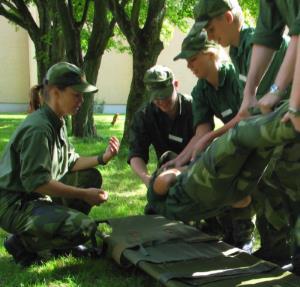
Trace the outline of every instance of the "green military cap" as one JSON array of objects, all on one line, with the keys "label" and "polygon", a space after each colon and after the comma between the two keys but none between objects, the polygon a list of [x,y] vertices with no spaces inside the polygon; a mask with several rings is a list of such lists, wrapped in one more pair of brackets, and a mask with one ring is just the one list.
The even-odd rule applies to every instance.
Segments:
[{"label": "green military cap", "polygon": [[174,87],[173,86],[174,75],[170,69],[164,66],[158,65],[155,66],[146,71],[144,78],[144,82],[146,87],[146,92],[150,100],[151,101],[155,99],[163,99],[169,97],[173,94]]},{"label": "green military cap", "polygon": [[217,16],[221,15],[226,12],[226,11],[231,10],[236,7],[240,7],[238,1],[236,0],[199,0],[195,6],[194,9],[194,17],[196,21],[201,23],[204,28],[207,25],[208,21]]},{"label": "green military cap", "polygon": [[206,31],[204,30],[203,29],[202,24],[196,22],[192,27],[188,34],[182,42],[181,51],[174,59],[174,61],[180,59],[187,59],[197,54],[197,53],[210,47],[215,47],[218,45],[214,42],[208,40]]},{"label": "green military cap", "polygon": [[49,85],[55,85],[65,87],[70,87],[76,91],[80,93],[94,93],[98,91],[98,87],[94,86],[87,82],[84,72],[79,68],[73,64],[66,62],[59,62],[50,67],[46,74],[46,76],[44,80],[44,84]]}]

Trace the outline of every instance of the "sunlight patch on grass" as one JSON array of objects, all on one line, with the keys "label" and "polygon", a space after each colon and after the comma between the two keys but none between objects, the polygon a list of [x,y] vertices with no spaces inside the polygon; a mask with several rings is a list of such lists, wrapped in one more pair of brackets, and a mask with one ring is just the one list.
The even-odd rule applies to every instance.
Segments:
[{"label": "sunlight patch on grass", "polygon": [[10,126],[12,125],[10,125],[6,124],[8,125],[1,125],[0,127],[0,131],[1,129],[5,130],[12,127]]},{"label": "sunlight patch on grass", "polygon": [[26,114],[0,114],[0,119],[17,119],[21,120],[25,118],[28,115]]},{"label": "sunlight patch on grass", "polygon": [[[46,287],[66,287],[80,286],[91,287],[97,286],[106,287],[151,286],[160,286],[148,276],[138,271],[132,270],[124,270],[120,268],[113,262],[104,258],[99,260],[83,259],[77,259],[71,256],[61,257],[49,260],[40,266],[34,266],[24,269],[15,264],[5,250],[2,243],[7,233],[0,229],[0,286],[11,287],[19,286]],[[143,214],[144,207],[146,203],[146,188],[137,177],[133,173],[130,167],[127,163],[127,150],[122,150],[117,157],[107,165],[98,167],[103,177],[103,188],[109,192],[109,198],[108,202],[96,207],[92,208],[90,216],[95,219],[104,219]],[[101,139],[86,139],[70,138],[77,152],[82,155],[95,155],[104,152],[110,137],[115,134],[121,141],[125,116],[120,115],[115,125],[111,125],[113,115],[95,115],[95,122],[97,132]],[[4,146],[8,141],[15,129],[26,115],[0,115],[1,138],[0,139],[0,154],[2,153]],[[150,161],[150,168],[154,170],[155,164],[155,156],[151,150]]]},{"label": "sunlight patch on grass", "polygon": [[[56,259],[52,259],[39,266],[34,266],[24,269],[14,263],[3,247],[3,242],[8,233],[0,229],[0,286],[11,287],[19,286],[22,287],[28,286],[33,287],[70,287],[77,286],[92,287],[96,286],[107,287],[149,286],[153,287],[162,285],[140,271],[135,269],[123,269],[116,265],[113,261],[103,257],[99,260],[83,259],[77,259],[71,256],[60,257]],[[98,220],[128,216],[141,215],[143,213],[146,202],[146,188],[140,180],[132,171],[130,167],[127,163],[127,150],[121,150],[118,156],[107,165],[97,167],[100,171],[103,177],[103,189],[109,192],[109,201],[99,206],[93,207],[90,214],[91,217]],[[111,125],[113,115],[95,115],[94,117],[98,135],[101,138],[86,139],[70,138],[77,152],[82,155],[95,155],[104,152],[110,137],[114,134],[121,140],[125,118],[125,115],[120,115],[115,125]],[[0,145],[0,154],[2,153],[4,146],[8,141],[15,129],[26,115],[0,115],[0,126],[1,130]],[[148,166],[151,173],[156,169],[156,156],[152,147],[150,153],[150,160]],[[221,126],[220,121],[215,126]]]},{"label": "sunlight patch on grass", "polygon": [[115,195],[119,197],[123,197],[127,198],[139,196],[144,196],[145,194],[145,189],[141,189],[139,190],[124,192],[114,192]]}]

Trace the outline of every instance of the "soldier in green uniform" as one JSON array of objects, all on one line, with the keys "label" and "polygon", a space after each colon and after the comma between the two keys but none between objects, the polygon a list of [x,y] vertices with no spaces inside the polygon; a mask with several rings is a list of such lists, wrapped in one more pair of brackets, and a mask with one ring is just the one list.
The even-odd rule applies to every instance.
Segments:
[{"label": "soldier in green uniform", "polygon": [[[254,188],[261,176],[273,155],[273,148],[278,145],[299,142],[300,136],[291,123],[283,123],[281,119],[288,109],[288,102],[286,102],[273,112],[266,115],[260,115],[241,121],[233,128],[210,144],[206,150],[193,162],[189,165],[187,169],[177,176],[175,183],[170,187],[167,194],[159,195],[153,191],[153,183],[155,183],[156,175],[152,179],[148,193],[148,199],[153,205],[159,213],[171,218],[183,220],[187,220],[205,218],[219,214],[230,207],[253,193]],[[295,179],[295,181],[299,184],[299,180]]]},{"label": "soldier in green uniform", "polygon": [[[244,25],[243,13],[237,0],[199,0],[195,8],[195,19],[204,26],[207,31],[209,38],[216,41],[224,47],[230,46],[229,54],[238,73],[240,79],[244,86],[247,77],[252,51],[252,41],[254,36],[255,28]],[[265,183],[265,181],[261,181],[258,187],[260,191],[255,198],[254,202],[256,211],[256,222],[261,238],[261,248],[255,252],[256,256],[281,264],[287,261],[290,255],[289,239],[290,229],[288,222],[288,212],[282,202],[281,192],[278,188]],[[280,92],[273,83],[284,57],[289,41],[288,37],[284,37],[282,43],[278,46],[279,50],[275,55],[257,89],[256,97],[257,101],[257,106],[264,112],[270,111],[270,105],[274,105],[280,100],[289,96],[290,87]],[[242,113],[238,113],[236,117],[233,121],[233,124],[246,115],[245,111]],[[202,149],[203,143],[199,142],[195,150]]]},{"label": "soldier in green uniform", "polygon": [[[237,0],[214,0],[210,1],[204,0],[199,0],[194,10],[195,16],[195,20],[203,25],[207,31],[209,39],[217,42],[224,47],[230,47],[229,51],[230,57],[235,67],[241,81],[245,84],[248,73],[252,51],[252,42],[255,30],[255,28],[245,25],[242,11]],[[278,51],[274,56],[262,80],[259,85],[256,93],[258,102],[257,105],[265,111],[269,111],[270,107],[268,105],[271,100],[274,104],[283,98],[288,98],[288,91],[278,91],[272,85],[285,55],[289,41],[289,37],[284,37]]]},{"label": "soldier in green uniform", "polygon": [[236,126],[210,144],[207,149],[203,152],[176,178],[176,182],[169,189],[167,195],[160,196],[152,191],[153,183],[158,173],[152,178],[150,186],[148,190],[148,200],[154,203],[157,209],[163,214],[169,217],[183,220],[205,218],[219,213],[226,208],[252,194],[255,186],[272,156],[273,150],[275,146],[300,140],[300,134],[296,132],[291,123],[283,123],[281,119],[288,109],[288,102],[286,102],[273,112],[266,115],[258,115],[245,120],[240,121]]},{"label": "soldier in green uniform", "polygon": [[[292,91],[290,97],[289,111],[283,118],[284,122],[291,120],[296,130],[300,131],[300,120],[299,116],[300,106],[300,83],[299,79],[300,65],[300,46],[299,42],[300,24],[300,2],[296,0],[276,0],[272,1],[266,0],[260,0],[260,10],[255,33],[253,40],[253,49],[247,81],[244,93],[243,103],[241,108],[241,112],[255,103],[256,90],[267,67],[275,52],[279,47],[282,41],[282,36],[287,25],[291,38],[286,55],[274,82],[275,89],[279,92],[283,92],[292,81]],[[291,225],[296,227],[294,234],[298,234],[297,230],[299,226],[295,224],[299,215],[300,198],[299,185],[297,180],[300,170],[300,165],[299,144],[294,144],[285,147],[280,157],[279,156],[272,175],[272,181],[275,186],[282,186],[284,191],[285,199],[291,211]],[[296,272],[300,273],[300,249],[296,239],[294,242],[294,254],[292,260]]]},{"label": "soldier in green uniform", "polygon": [[166,151],[171,151],[175,153],[180,153],[184,148],[193,136],[194,132],[193,127],[192,100],[191,96],[183,95],[178,92],[178,82],[169,68],[160,65],[156,65],[148,70],[145,74],[144,81],[146,88],[147,98],[150,100],[135,113],[129,132],[129,149],[128,162],[135,173],[139,176],[146,186],[148,186],[151,176],[148,171],[147,166],[149,158],[149,146],[153,145],[158,160]]},{"label": "soldier in green uniform", "polygon": [[66,62],[61,62],[52,66],[46,74],[43,85],[35,87],[43,92],[45,104],[38,110],[30,114],[16,130],[6,147],[0,161],[0,227],[12,234],[4,243],[5,248],[13,257],[15,262],[27,267],[40,259],[40,255],[48,250],[59,252],[70,250],[92,238],[96,231],[96,223],[87,214],[92,206],[99,205],[107,200],[108,193],[101,189],[101,175],[94,167],[100,164],[105,164],[117,154],[119,147],[118,138],[112,137],[105,152],[98,156],[82,157],[77,154],[68,140],[63,116],[74,115],[83,104],[83,94],[96,92],[97,88],[89,84],[85,79],[84,73],[76,66]]},{"label": "soldier in green uniform", "polygon": [[[289,29],[289,34],[291,38],[286,55],[274,82],[274,88],[278,93],[283,92],[292,80],[295,63],[298,37],[300,30],[300,17],[299,12],[300,4],[298,0],[284,1],[277,0],[273,1],[264,0],[260,2],[260,13],[258,18],[257,25],[252,41],[253,45],[253,49],[247,82],[244,93],[243,106],[242,104],[241,110],[246,109],[253,104],[256,93],[256,89],[260,82],[276,50],[278,50],[283,40],[283,35],[286,24]],[[271,108],[273,103],[269,104]]]},{"label": "soldier in green uniform", "polygon": [[[173,59],[186,59],[188,67],[199,79],[192,92],[193,102],[193,111],[195,135],[183,152],[174,160],[170,162],[175,164],[175,166],[181,166],[190,161],[192,157],[193,145],[197,142],[212,138],[222,133],[223,127],[219,130],[213,132],[214,126],[214,117],[218,117],[226,126],[235,116],[239,109],[241,101],[242,90],[237,77],[235,69],[222,47],[214,42],[208,40],[206,32],[196,23],[192,28],[182,43],[182,52]],[[232,209],[216,219],[221,223],[224,241],[244,249],[249,252],[251,251],[251,239],[254,226],[251,220],[252,214],[251,207],[243,209]]]},{"label": "soldier in green uniform", "polygon": [[[174,58],[174,60],[185,59],[188,67],[194,74],[199,79],[196,85],[192,90],[194,126],[196,133],[193,139],[181,154],[174,160],[175,166],[181,166],[187,163],[193,158],[192,153],[195,143],[202,142],[207,146],[214,138],[221,134],[224,129],[228,126],[237,113],[239,109],[242,97],[241,93],[242,88],[236,75],[235,69],[224,50],[221,46],[212,41],[208,41],[207,34],[203,29],[202,25],[195,23],[183,41],[181,53]],[[226,126],[217,131],[213,131],[214,127],[214,116],[220,119]]]}]

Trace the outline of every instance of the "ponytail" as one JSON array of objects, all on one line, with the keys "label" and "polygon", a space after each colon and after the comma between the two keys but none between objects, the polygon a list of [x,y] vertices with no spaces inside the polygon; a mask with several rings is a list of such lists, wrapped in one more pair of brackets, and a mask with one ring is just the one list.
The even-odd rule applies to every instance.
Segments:
[{"label": "ponytail", "polygon": [[43,103],[42,95],[43,89],[43,84],[39,85],[36,85],[31,88],[29,98],[29,102],[28,113],[31,113],[35,111],[41,107]]}]

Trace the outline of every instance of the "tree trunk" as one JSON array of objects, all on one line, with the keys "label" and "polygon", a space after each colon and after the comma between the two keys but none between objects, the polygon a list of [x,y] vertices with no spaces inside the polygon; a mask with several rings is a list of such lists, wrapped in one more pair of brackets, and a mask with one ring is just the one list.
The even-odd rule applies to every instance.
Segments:
[{"label": "tree trunk", "polygon": [[140,47],[136,47],[136,49],[133,55],[133,75],[129,94],[127,102],[126,111],[126,117],[124,126],[124,130],[122,140],[122,145],[127,145],[129,137],[129,130],[134,113],[140,108],[143,103],[147,100],[145,94],[145,88],[143,80],[145,72],[154,65],[156,64],[159,55],[163,48],[162,42],[158,41],[156,45],[150,45],[148,42],[146,48],[145,45],[140,45]]},{"label": "tree trunk", "polygon": [[[65,57],[65,52],[63,39],[62,35],[56,35],[55,40],[56,38],[55,43],[51,44],[45,43],[39,40],[35,41],[34,42],[37,66],[38,83],[42,83],[48,69],[54,64],[58,62],[63,60]],[[50,51],[48,52],[46,57],[45,52],[45,51]],[[48,32],[51,33],[51,31]]]},{"label": "tree trunk", "polygon": [[43,45],[40,44],[42,43],[34,43],[35,49],[35,54],[37,67],[37,71],[38,83],[40,84],[42,83],[47,71],[49,67],[48,63],[46,62],[45,61],[40,55],[42,55],[44,52],[45,51]]},{"label": "tree trunk", "polygon": [[[94,8],[93,29],[89,41],[88,49],[84,59],[82,69],[85,71],[86,77],[89,83],[96,85],[100,66],[103,54],[105,50],[109,39],[112,36],[115,24],[115,19],[108,20],[108,9],[106,1],[100,0],[94,0]],[[97,136],[96,129],[94,125],[93,111],[94,109],[94,94],[88,94],[84,96],[84,102],[82,107],[78,113],[73,118],[73,134],[77,137],[88,137]]]},{"label": "tree trunk", "polygon": [[[122,145],[127,145],[128,141],[128,133],[131,123],[133,115],[145,100],[144,95],[145,89],[143,79],[145,72],[156,63],[158,57],[163,48],[163,44],[160,40],[160,34],[162,27],[163,20],[165,16],[166,9],[165,4],[165,0],[152,0],[148,2],[146,20],[142,29],[140,26],[140,17],[142,4],[142,0],[133,0],[130,8],[125,6],[130,2],[128,0],[124,0],[120,2],[117,0],[108,0],[110,10],[116,19],[119,26],[126,38],[130,46],[133,57],[133,76],[131,84],[130,91],[127,102],[125,123],[122,141]],[[131,9],[130,13],[128,9]]]},{"label": "tree trunk", "polygon": [[[38,81],[40,84],[43,80],[49,67],[58,62],[63,60],[65,53],[64,38],[61,30],[61,26],[59,20],[53,0],[36,0],[36,5],[39,17],[39,28],[36,33],[30,33],[35,46],[36,52],[36,56],[38,71]],[[34,30],[30,29],[32,31]]]},{"label": "tree trunk", "polygon": [[[84,94],[84,101],[82,106],[78,113],[73,117],[72,126],[73,135],[77,137],[93,137],[97,135],[96,130],[94,124],[93,114],[94,104],[94,94]],[[97,80],[98,73],[101,61],[101,57],[98,56],[98,60],[95,54],[94,59],[89,59],[85,60],[84,65],[82,68],[85,72],[86,76],[88,82],[92,84],[96,84]]]}]

